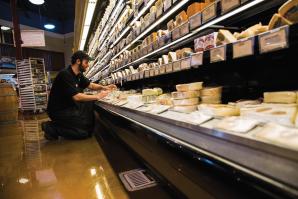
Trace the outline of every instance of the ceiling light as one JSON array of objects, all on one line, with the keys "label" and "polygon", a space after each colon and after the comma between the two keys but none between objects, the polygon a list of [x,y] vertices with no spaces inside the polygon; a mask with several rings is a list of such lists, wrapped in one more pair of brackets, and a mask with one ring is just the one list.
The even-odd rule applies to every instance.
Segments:
[{"label": "ceiling light", "polygon": [[55,25],[51,24],[45,24],[44,27],[45,28],[49,30],[51,30],[55,28]]},{"label": "ceiling light", "polygon": [[2,30],[6,31],[12,29],[10,27],[2,26],[1,25],[1,30]]},{"label": "ceiling light", "polygon": [[45,4],[43,3],[46,1],[43,0],[29,0],[32,4],[39,5]]},{"label": "ceiling light", "polygon": [[29,182],[29,179],[25,178],[21,178],[17,181],[21,184],[25,184]]}]

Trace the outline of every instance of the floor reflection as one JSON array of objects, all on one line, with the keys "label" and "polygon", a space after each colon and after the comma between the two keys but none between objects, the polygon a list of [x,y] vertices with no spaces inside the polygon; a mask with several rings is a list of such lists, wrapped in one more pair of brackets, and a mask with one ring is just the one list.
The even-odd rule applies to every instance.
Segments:
[{"label": "floor reflection", "polygon": [[44,139],[41,129],[41,122],[48,120],[47,115],[26,115],[21,117],[18,123],[13,125],[0,126],[0,198],[3,199],[71,199],[124,199],[128,197],[114,172],[108,162],[101,149],[94,138],[78,141],[62,140],[53,142],[49,142]]}]

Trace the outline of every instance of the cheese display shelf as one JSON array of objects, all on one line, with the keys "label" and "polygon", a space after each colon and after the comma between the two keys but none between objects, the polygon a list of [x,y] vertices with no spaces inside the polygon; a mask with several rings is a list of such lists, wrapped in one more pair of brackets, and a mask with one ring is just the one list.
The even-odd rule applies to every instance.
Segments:
[{"label": "cheese display shelf", "polygon": [[[298,193],[298,181],[297,165],[298,167],[297,151],[282,147],[277,146],[252,137],[233,133],[227,131],[215,130],[207,128],[204,124],[200,126],[188,123],[178,118],[174,120],[155,114],[144,113],[140,111],[112,105],[105,102],[98,102],[96,108],[100,113],[107,112],[115,117],[121,117],[129,123],[130,122],[139,127],[147,130],[151,133],[171,142],[181,148],[185,148],[189,150],[194,154],[201,154],[232,169],[235,178],[241,177],[243,181],[245,177],[258,179],[261,182],[269,186],[269,192],[273,192],[277,191],[275,197],[285,196],[290,197],[297,197]],[[256,187],[260,185],[255,184]]]}]

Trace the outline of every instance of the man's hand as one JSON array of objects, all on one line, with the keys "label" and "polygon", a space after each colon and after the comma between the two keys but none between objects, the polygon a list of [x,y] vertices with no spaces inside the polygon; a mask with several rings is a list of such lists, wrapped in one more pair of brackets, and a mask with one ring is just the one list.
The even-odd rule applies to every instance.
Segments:
[{"label": "man's hand", "polygon": [[108,91],[103,91],[99,92],[97,95],[96,93],[97,100],[100,100],[106,97],[110,92]]},{"label": "man's hand", "polygon": [[104,89],[109,90],[116,90],[117,88],[117,86],[113,84],[109,85],[104,87],[106,88]]}]

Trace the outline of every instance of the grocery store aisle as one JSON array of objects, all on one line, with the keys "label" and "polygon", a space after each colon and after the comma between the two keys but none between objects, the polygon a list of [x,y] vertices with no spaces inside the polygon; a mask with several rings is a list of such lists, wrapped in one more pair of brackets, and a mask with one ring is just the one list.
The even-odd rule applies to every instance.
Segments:
[{"label": "grocery store aisle", "polygon": [[41,130],[40,123],[48,118],[45,115],[29,116],[24,117],[15,124],[5,125],[0,126],[0,199],[13,199],[17,198],[28,199],[100,199],[104,198],[107,199],[124,199],[128,197],[116,175],[113,171],[102,150],[94,138],[78,141],[62,140],[54,142],[48,142],[43,139],[43,133]]}]

